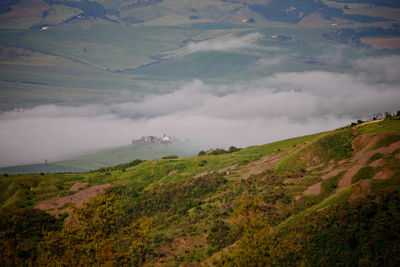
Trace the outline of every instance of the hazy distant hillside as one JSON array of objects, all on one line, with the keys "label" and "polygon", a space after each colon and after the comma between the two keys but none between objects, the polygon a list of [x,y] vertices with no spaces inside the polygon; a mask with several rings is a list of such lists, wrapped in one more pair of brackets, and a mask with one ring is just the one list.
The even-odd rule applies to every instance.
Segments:
[{"label": "hazy distant hillside", "polygon": [[170,144],[137,144],[113,148],[105,149],[96,152],[62,161],[56,162],[51,162],[44,164],[39,164],[16,166],[0,168],[0,173],[14,174],[19,173],[36,173],[75,172],[82,172],[115,165],[128,162],[137,159],[145,160],[161,158],[162,156],[175,155],[179,157],[185,157],[192,156],[198,153],[201,149],[201,145],[196,145],[190,142],[178,141]]},{"label": "hazy distant hillside", "polygon": [[143,162],[137,161],[88,173],[62,174],[12,175],[0,177],[0,202],[1,266],[26,264],[41,266],[45,264],[76,265],[93,265],[100,264],[143,266],[200,265],[227,266],[293,266],[372,265],[397,266],[400,262],[397,248],[400,244],[399,212],[400,198],[400,117],[391,117],[386,119],[345,127],[331,131],[238,150],[216,150],[211,154],[179,159],[160,159]]}]

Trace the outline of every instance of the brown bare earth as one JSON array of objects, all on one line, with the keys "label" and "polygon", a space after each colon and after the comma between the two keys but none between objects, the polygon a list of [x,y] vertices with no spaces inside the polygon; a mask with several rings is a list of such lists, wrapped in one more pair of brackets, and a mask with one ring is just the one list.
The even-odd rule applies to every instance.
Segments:
[{"label": "brown bare earth", "polygon": [[339,188],[347,187],[347,186],[351,185],[352,178],[357,174],[359,170],[363,168],[365,166],[365,162],[362,162],[350,168],[349,169],[344,175],[342,179],[339,182]]},{"label": "brown bare earth", "polygon": [[321,191],[321,182],[319,182],[311,186],[305,191],[302,193],[305,195],[315,195],[320,193]]},{"label": "brown bare earth", "polygon": [[63,207],[68,203],[75,204],[76,207],[81,207],[84,202],[96,196],[107,188],[111,186],[111,184],[104,184],[102,185],[94,186],[83,190],[76,193],[72,195],[64,197],[58,197],[48,200],[42,202],[38,204],[35,208],[54,214],[61,212],[68,212],[69,209]]},{"label": "brown bare earth", "polygon": [[371,151],[367,151],[371,148],[386,134],[383,133],[376,134],[365,134],[359,136],[353,140],[353,148],[356,152],[350,161],[356,164],[350,168],[344,175],[342,179],[339,182],[339,188],[343,188],[347,186],[351,185],[351,181],[353,176],[363,167],[367,166],[367,162],[371,156],[377,153],[392,153],[400,147],[400,141],[394,143],[389,146],[385,147],[381,147]]},{"label": "brown bare earth", "polygon": [[77,183],[73,185],[70,189],[70,191],[71,191],[75,192],[84,187],[89,183],[86,182],[82,182],[84,183]]},{"label": "brown bare earth", "polygon": [[386,168],[379,172],[374,175],[373,179],[377,179],[381,180],[388,179],[392,177],[394,173],[392,170]]},{"label": "brown bare earth", "polygon": [[363,134],[358,136],[353,140],[352,145],[353,148],[356,153],[355,156],[360,156],[356,154],[358,153],[369,149],[377,143],[385,134],[379,133],[374,133],[372,134]]},{"label": "brown bare earth", "polygon": [[375,161],[368,165],[375,168],[377,167],[380,167],[385,165],[385,161],[383,159],[379,159]]},{"label": "brown bare earth", "polygon": [[330,178],[338,175],[339,174],[343,171],[345,170],[343,169],[336,169],[332,170],[322,176],[321,177],[322,180],[326,180]]},{"label": "brown bare earth", "polygon": [[377,49],[396,49],[400,48],[400,37],[383,38],[375,37],[363,37],[365,38],[361,38],[361,41],[366,44],[370,45],[372,48]]}]

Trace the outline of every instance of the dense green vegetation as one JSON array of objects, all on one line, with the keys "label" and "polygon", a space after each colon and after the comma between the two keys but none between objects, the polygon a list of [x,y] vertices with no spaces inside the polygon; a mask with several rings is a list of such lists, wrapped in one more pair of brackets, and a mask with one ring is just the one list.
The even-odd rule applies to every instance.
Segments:
[{"label": "dense green vegetation", "polygon": [[[209,263],[219,266],[270,266],[305,265],[309,266],[334,265],[377,265],[396,266],[400,260],[395,250],[400,243],[398,226],[400,198],[399,189],[400,159],[396,156],[400,151],[371,154],[368,164],[384,159],[384,165],[373,167],[366,165],[353,176],[350,187],[339,188],[340,181],[353,164],[351,142],[364,131],[380,133],[381,139],[375,140],[378,149],[398,141],[390,137],[397,133],[398,120],[388,119],[380,122],[358,126],[356,133],[349,127],[330,132],[286,140],[264,145],[212,155],[203,155],[182,159],[168,158],[143,162],[138,160],[122,165],[79,174],[10,175],[0,178],[0,224],[2,265],[17,265],[24,261],[34,265],[102,265],[106,264],[133,265],[165,265]],[[72,202],[51,211],[51,215],[35,208],[37,204],[85,192],[93,186],[108,183],[112,186],[78,208]],[[372,179],[383,170],[393,174],[383,179]],[[69,190],[79,182],[85,185],[78,193]],[[335,168],[340,170],[325,178],[321,178]],[[320,158],[308,163],[309,156]],[[268,160],[279,159],[274,165]],[[395,130],[382,132],[381,128]]]},{"label": "dense green vegetation", "polygon": [[303,264],[307,266],[354,266],[358,265],[367,266],[397,266],[400,262],[397,252],[400,240],[398,236],[400,229],[396,222],[400,217],[399,207],[400,203],[400,195],[397,190],[383,195],[371,195],[356,201],[333,205],[323,210],[312,213],[306,218],[289,227],[283,228],[277,233],[271,232],[268,228],[257,229],[258,225],[252,226],[252,235],[246,235],[239,243],[241,249],[235,249],[229,254],[223,256],[222,260],[217,262],[216,266],[229,266],[233,264],[240,266],[297,266]]},{"label": "dense green vegetation", "polygon": [[137,159],[128,163],[116,165],[117,166],[108,167],[104,167],[94,170],[90,171],[93,172],[105,172],[119,170],[126,170],[126,168],[128,168],[136,166],[140,164],[145,161],[138,159]]},{"label": "dense green vegetation", "polygon": [[31,265],[35,263],[39,254],[37,245],[43,238],[46,233],[52,231],[60,230],[62,225],[61,226],[62,220],[57,220],[52,216],[45,212],[35,209],[22,209],[4,214],[0,217],[0,239],[2,240],[2,244],[0,247],[0,252],[2,256],[0,259],[0,264],[3,266],[18,265]]},{"label": "dense green vegetation", "polygon": [[[75,265],[112,264],[117,263],[137,266],[144,262],[146,256],[150,251],[151,230],[152,220],[148,218],[143,217],[133,223],[129,223],[124,220],[125,213],[118,207],[118,203],[111,194],[110,196],[101,197],[87,204],[76,212],[76,217],[77,223],[58,232],[48,233],[46,240],[38,245],[41,252],[40,256],[37,262],[41,265],[51,264],[64,265]],[[57,261],[53,260],[57,257]]]},{"label": "dense green vegetation", "polygon": [[352,178],[352,182],[355,183],[359,181],[360,180],[366,179],[370,179],[374,177],[375,172],[374,168],[370,166],[368,166],[359,170],[356,175]]}]

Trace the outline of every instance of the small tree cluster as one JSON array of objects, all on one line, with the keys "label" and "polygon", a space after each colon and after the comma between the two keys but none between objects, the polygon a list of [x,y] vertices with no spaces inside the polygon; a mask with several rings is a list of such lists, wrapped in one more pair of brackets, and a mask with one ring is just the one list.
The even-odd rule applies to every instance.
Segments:
[{"label": "small tree cluster", "polygon": [[228,150],[223,149],[219,148],[213,149],[206,151],[200,151],[198,154],[198,156],[209,155],[218,155],[232,153],[236,152],[241,150],[241,149],[234,146],[230,146]]},{"label": "small tree cluster", "polygon": [[166,155],[168,156],[163,156],[162,159],[176,159],[180,158],[176,155]]}]

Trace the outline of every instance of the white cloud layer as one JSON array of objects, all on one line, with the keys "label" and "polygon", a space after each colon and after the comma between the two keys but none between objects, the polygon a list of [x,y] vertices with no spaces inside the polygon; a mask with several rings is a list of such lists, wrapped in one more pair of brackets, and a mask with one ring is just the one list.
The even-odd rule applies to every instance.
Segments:
[{"label": "white cloud layer", "polygon": [[[39,106],[23,112],[8,112],[0,115],[0,166],[23,164],[64,159],[83,152],[95,149],[129,144],[132,139],[145,135],[173,134],[182,139],[188,139],[206,144],[210,147],[224,145],[248,146],[333,129],[347,124],[352,120],[380,112],[400,109],[400,88],[398,78],[393,76],[392,70],[383,63],[364,61],[356,62],[373,73],[372,67],[382,70],[375,81],[371,75],[363,73],[356,75],[324,72],[284,73],[253,81],[227,85],[209,85],[196,80],[183,86],[177,90],[165,95],[151,95],[141,101],[108,105],[90,105],[78,107],[64,107],[52,105]],[[389,82],[381,82],[381,77],[390,77]],[[393,59],[384,59],[391,65]]]},{"label": "white cloud layer", "polygon": [[372,75],[374,79],[378,79],[381,81],[398,83],[400,79],[400,56],[387,56],[385,57],[370,57],[358,60],[355,62],[355,66],[367,72]]}]

